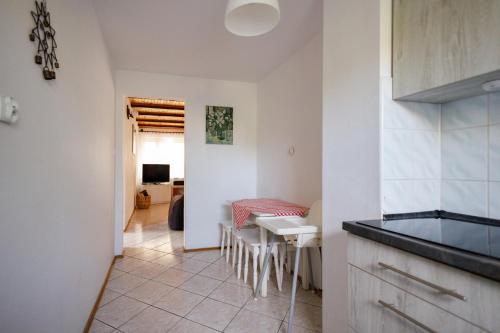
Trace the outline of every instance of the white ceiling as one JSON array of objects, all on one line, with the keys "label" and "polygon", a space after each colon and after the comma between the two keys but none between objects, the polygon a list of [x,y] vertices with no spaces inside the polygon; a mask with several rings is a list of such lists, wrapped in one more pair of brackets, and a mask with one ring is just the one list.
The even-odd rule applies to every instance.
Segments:
[{"label": "white ceiling", "polygon": [[256,37],[238,37],[228,32],[224,26],[224,19],[226,0],[93,0],[114,68],[152,72],[158,72],[199,77],[253,82],[257,82],[322,30],[322,0],[280,0],[281,20],[278,26],[268,34]]}]

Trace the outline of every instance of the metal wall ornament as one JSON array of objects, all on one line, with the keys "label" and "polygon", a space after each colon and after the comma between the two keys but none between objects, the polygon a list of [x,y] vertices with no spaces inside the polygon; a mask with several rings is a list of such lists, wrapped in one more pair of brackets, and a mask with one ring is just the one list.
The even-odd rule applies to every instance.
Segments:
[{"label": "metal wall ornament", "polygon": [[56,55],[57,44],[55,38],[56,32],[54,28],[52,27],[50,14],[47,9],[46,0],[37,1],[35,0],[36,12],[31,10],[31,14],[34,20],[35,26],[29,35],[30,41],[35,42],[37,46],[37,52],[34,58],[35,63],[41,66],[44,79],[47,80],[52,80],[56,79],[56,74],[55,69],[61,68]]}]

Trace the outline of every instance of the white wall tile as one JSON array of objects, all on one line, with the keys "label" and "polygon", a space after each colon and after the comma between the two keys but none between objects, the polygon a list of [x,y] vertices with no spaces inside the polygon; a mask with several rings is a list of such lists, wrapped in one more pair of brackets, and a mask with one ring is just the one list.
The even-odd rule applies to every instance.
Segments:
[{"label": "white wall tile", "polygon": [[383,185],[382,189],[383,193],[383,214],[389,214],[411,212],[415,211],[414,190],[414,181],[410,180],[387,180],[383,181]]},{"label": "white wall tile", "polygon": [[487,127],[472,128],[448,131],[444,131],[442,135],[442,179],[448,179],[473,180],[487,180],[488,160],[488,134]]},{"label": "white wall tile", "polygon": [[500,219],[500,182],[490,182],[489,187],[489,217],[492,218],[496,219]]},{"label": "white wall tile", "polygon": [[414,184],[414,207],[416,211],[424,211],[437,210],[441,208],[441,199],[440,195],[441,181],[439,180],[424,180],[420,181],[415,181]]},{"label": "white wall tile", "polygon": [[442,126],[444,130],[450,129],[465,128],[470,127],[487,125],[488,121],[487,94],[482,96],[479,96],[442,104],[443,120]]},{"label": "white wall tile", "polygon": [[489,103],[490,117],[490,124],[500,124],[500,93],[489,94],[490,101]]},{"label": "white wall tile", "polygon": [[412,146],[412,133],[406,130],[386,129],[383,135],[383,179],[407,179],[412,177],[414,168]]},{"label": "white wall tile", "polygon": [[489,141],[490,139],[489,146],[489,174],[490,172],[489,179],[491,181],[500,181],[500,124],[496,125],[490,126]]},{"label": "white wall tile", "polygon": [[411,144],[413,171],[412,178],[417,179],[439,179],[441,174],[440,165],[440,155],[441,153],[440,136],[439,132],[427,131],[411,131],[412,140]]},{"label": "white wall tile", "polygon": [[441,108],[439,104],[404,102],[400,102],[392,100],[392,78],[381,78],[382,88],[382,103],[384,128],[395,129],[431,130],[436,131],[440,131],[440,112]]},{"label": "white wall tile", "polygon": [[488,205],[487,202],[487,197],[488,185],[486,181],[482,182],[468,181],[459,181],[443,180],[441,188],[441,201],[442,209],[448,211],[458,213],[481,216],[487,216]]}]

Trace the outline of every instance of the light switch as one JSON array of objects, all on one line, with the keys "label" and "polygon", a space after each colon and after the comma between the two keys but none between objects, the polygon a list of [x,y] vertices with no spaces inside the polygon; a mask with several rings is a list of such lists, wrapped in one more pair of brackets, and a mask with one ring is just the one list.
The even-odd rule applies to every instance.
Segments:
[{"label": "light switch", "polygon": [[13,98],[9,96],[0,96],[0,121],[8,124],[12,124],[16,122],[18,120],[19,114],[18,116],[19,107],[18,102]]}]

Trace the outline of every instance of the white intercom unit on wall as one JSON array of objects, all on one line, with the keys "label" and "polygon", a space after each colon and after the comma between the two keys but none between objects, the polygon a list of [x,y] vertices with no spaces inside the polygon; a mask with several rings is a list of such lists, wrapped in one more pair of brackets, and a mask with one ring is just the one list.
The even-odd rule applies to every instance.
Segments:
[{"label": "white intercom unit on wall", "polygon": [[18,102],[14,100],[15,99],[9,96],[0,96],[0,122],[5,122],[3,123],[11,124],[15,123],[18,119],[19,115],[18,116],[19,107]]}]

